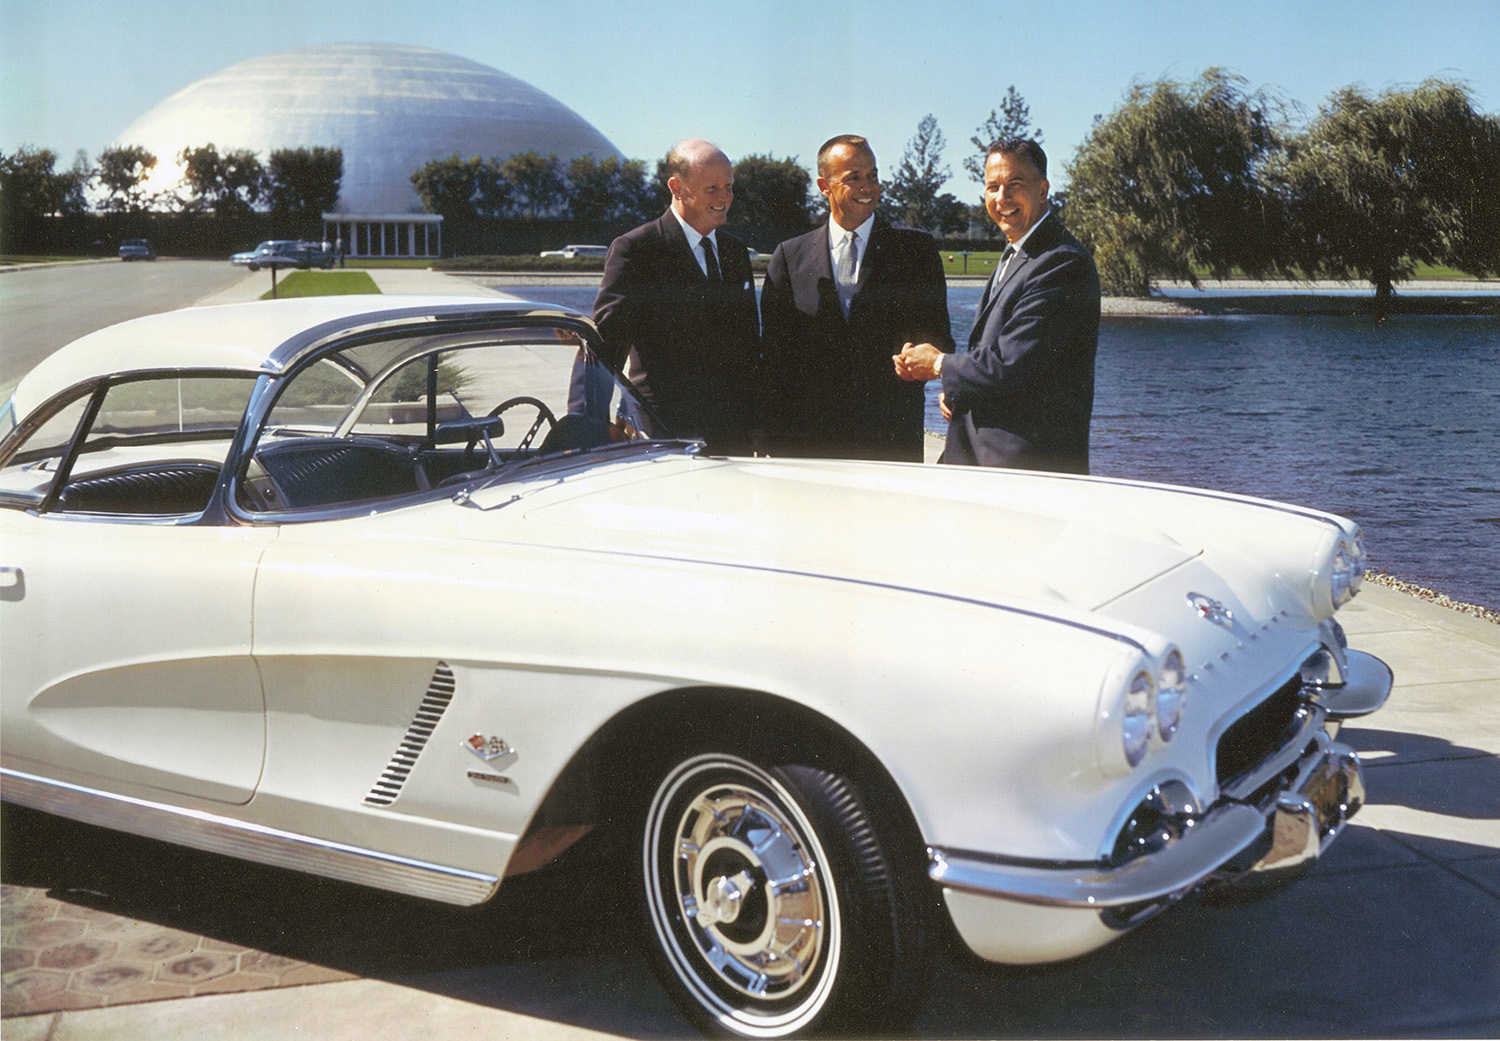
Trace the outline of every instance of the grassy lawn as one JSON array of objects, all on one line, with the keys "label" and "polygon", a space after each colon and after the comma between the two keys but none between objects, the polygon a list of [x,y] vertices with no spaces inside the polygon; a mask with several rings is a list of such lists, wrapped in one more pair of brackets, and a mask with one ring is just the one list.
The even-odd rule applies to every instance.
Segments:
[{"label": "grassy lawn", "polygon": [[94,256],[59,256],[37,255],[22,255],[0,254],[0,264],[19,264],[50,263],[97,259],[102,259]]},{"label": "grassy lawn", "polygon": [[950,277],[957,276],[983,277],[987,279],[992,272],[1001,254],[997,252],[970,252],[966,258],[962,252],[942,251],[942,257],[945,275]]},{"label": "grassy lawn", "polygon": [[[292,271],[279,277],[276,289],[276,298],[284,298],[335,295],[380,294],[379,289],[371,276],[365,271],[349,270],[315,271]],[[259,298],[265,300],[272,299],[272,293],[269,289]]]},{"label": "grassy lawn", "polygon": [[435,266],[438,258],[345,258],[345,264],[350,268],[391,268],[424,269]]}]

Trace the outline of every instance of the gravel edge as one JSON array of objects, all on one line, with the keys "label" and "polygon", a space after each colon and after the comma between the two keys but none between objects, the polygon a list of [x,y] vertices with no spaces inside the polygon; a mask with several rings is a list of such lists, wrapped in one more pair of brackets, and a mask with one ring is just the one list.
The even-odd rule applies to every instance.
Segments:
[{"label": "gravel edge", "polygon": [[1367,580],[1397,591],[1495,624],[1500,625],[1500,612],[1480,605],[1454,600],[1447,595],[1402,579],[1384,572],[1367,572],[1365,576]]}]

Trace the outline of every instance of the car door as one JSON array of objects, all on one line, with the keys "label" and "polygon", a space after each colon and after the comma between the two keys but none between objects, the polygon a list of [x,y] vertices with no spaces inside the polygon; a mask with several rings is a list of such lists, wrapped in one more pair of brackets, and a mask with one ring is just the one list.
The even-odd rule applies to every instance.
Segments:
[{"label": "car door", "polygon": [[[260,776],[265,748],[265,711],[258,672],[251,655],[251,611],[256,565],[277,529],[197,524],[205,508],[194,496],[210,494],[229,439],[192,439],[138,430],[146,410],[118,408],[114,415],[134,417],[101,429],[111,412],[107,396],[103,408],[79,410],[94,426],[82,436],[86,446],[59,489],[50,487],[73,439],[69,409],[39,431],[0,473],[0,747],[7,769],[74,784],[148,797],[153,789],[234,804],[249,800]],[[167,391],[181,406],[195,395],[174,382]],[[151,390],[136,385],[134,406]]]}]

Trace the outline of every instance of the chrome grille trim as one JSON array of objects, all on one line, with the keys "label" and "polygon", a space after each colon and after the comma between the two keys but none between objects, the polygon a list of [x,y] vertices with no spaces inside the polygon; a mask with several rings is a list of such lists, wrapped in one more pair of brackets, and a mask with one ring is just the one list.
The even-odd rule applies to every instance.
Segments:
[{"label": "chrome grille trim", "polygon": [[1245,800],[1278,775],[1292,767],[1306,754],[1310,746],[1328,738],[1322,732],[1327,713],[1319,706],[1309,703],[1302,705],[1300,724],[1296,730],[1253,769],[1223,783],[1221,792],[1230,799]]},{"label": "chrome grille trim", "polygon": [[444,662],[438,662],[426,692],[406,733],[383,772],[364,801],[369,806],[388,806],[395,802],[424,748],[451,701],[455,688],[455,679],[451,668]]}]

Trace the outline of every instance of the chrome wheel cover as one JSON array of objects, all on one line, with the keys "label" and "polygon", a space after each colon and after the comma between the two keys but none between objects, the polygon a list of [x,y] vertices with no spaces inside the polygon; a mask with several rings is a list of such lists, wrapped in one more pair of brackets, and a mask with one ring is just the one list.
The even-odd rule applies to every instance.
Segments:
[{"label": "chrome wheel cover", "polygon": [[660,784],[648,815],[643,853],[652,923],[675,973],[706,1009],[739,1031],[775,1035],[802,1027],[821,1009],[833,984],[840,942],[837,902],[823,852],[811,825],[785,787],[755,765],[727,755],[709,755],[684,761]]}]

